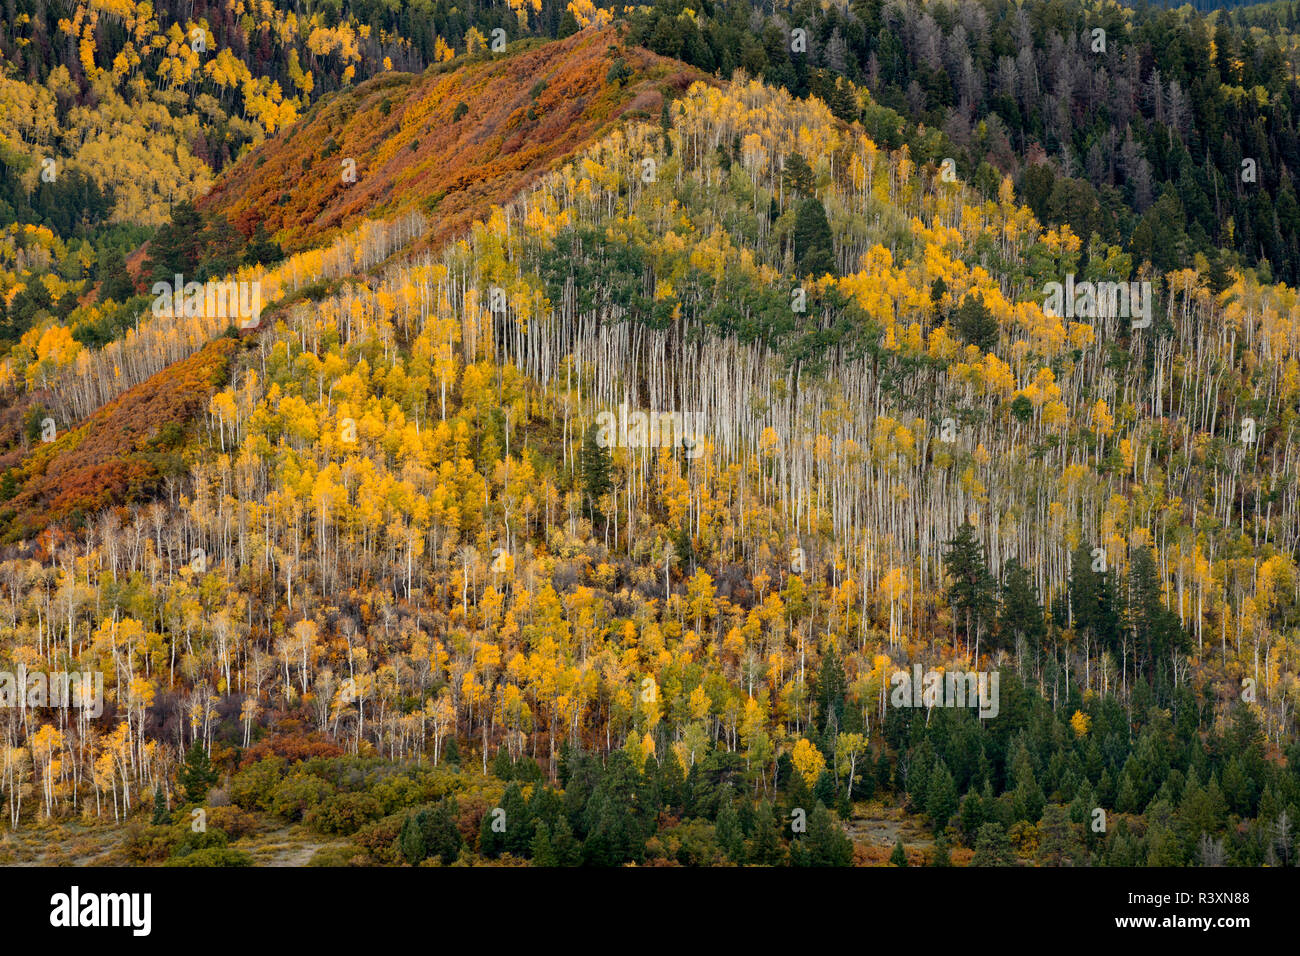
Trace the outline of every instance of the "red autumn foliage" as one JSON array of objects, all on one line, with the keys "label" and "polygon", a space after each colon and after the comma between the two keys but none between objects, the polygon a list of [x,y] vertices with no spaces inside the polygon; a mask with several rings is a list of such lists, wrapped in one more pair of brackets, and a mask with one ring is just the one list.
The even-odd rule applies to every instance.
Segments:
[{"label": "red autumn foliage", "polygon": [[275,734],[253,745],[244,751],[239,765],[241,769],[272,756],[278,756],[292,763],[318,758],[340,756],[344,753],[343,749],[318,732],[304,733]]},{"label": "red autumn foliage", "polygon": [[[681,90],[705,74],[639,48],[620,48],[616,31],[607,27],[501,57],[475,59],[433,68],[421,75],[385,74],[326,99],[296,126],[247,154],[199,204],[222,211],[246,235],[261,221],[287,251],[298,250],[368,218],[387,218],[418,207],[431,217],[432,227],[424,242],[435,245],[466,230],[477,219],[486,218],[493,204],[504,204],[542,174],[599,136],[610,124],[633,108],[657,116],[664,91]],[[622,57],[634,75],[621,86],[606,79],[615,55]],[[357,161],[355,184],[343,182],[342,161],[351,158]]]},{"label": "red autumn foliage", "polygon": [[160,467],[169,452],[169,438],[180,439],[179,429],[205,408],[215,388],[225,379],[230,358],[238,347],[237,340],[223,337],[212,341],[194,355],[163,370],[99,409],[83,424],[61,435],[54,443],[34,447],[19,468],[21,484],[16,495],[4,506],[3,517],[8,518],[6,537],[11,540],[29,535],[78,511],[86,513],[148,497],[156,491],[163,475]]}]

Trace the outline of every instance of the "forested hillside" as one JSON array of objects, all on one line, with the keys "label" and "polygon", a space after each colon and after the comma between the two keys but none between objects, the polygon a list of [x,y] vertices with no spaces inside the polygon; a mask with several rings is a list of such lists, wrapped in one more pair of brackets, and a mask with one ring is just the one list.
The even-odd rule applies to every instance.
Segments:
[{"label": "forested hillside", "polygon": [[623,48],[615,31],[592,29],[553,44],[534,44],[507,57],[476,56],[468,63],[454,61],[419,76],[400,74],[378,77],[343,95],[329,98],[290,131],[265,148],[249,154],[199,205],[219,212],[248,235],[261,225],[286,248],[306,247],[367,217],[392,215],[417,208],[436,218],[437,228],[426,238],[436,243],[464,232],[494,202],[503,204],[554,163],[593,138],[600,129],[630,111],[644,118],[659,114],[663,100],[660,85],[678,93],[700,74],[638,48]]},{"label": "forested hillside", "polygon": [[[67,862],[23,840],[37,826],[88,829],[99,861],[218,866],[276,862],[284,827],[323,865],[1294,865],[1300,758],[1296,732],[1300,518],[1300,322],[1287,209],[1296,85],[1281,26],[1263,43],[1229,18],[1213,28],[1187,14],[1041,3],[1023,8],[896,2],[807,8],[808,53],[789,50],[789,20],[736,6],[606,12],[518,7],[516,21],[564,38],[465,49],[416,75],[425,48],[385,37],[422,11],[293,14],[325,30],[371,28],[355,62],[410,56],[371,80],[354,73],[222,163],[214,189],[156,223],[126,216],[119,225],[120,285],[57,265],[85,247],[47,224],[9,226],[7,308],[44,286],[5,360],[0,489],[0,672],[102,674],[103,712],[12,695],[0,712],[5,861]],[[150,284],[173,275],[255,286],[262,304],[253,320],[151,302]],[[997,678],[977,709],[897,689],[912,669]],[[1187,181],[1224,187],[1204,222]],[[1219,62],[1230,73],[1194,80],[1172,63]],[[1257,149],[1259,178],[1249,190],[1232,165]],[[493,26],[438,20],[449,42]],[[1105,58],[1084,53],[1093,22],[1108,32]],[[1094,180],[1085,162],[1095,147],[1113,168]],[[267,45],[254,61],[274,78],[279,56]],[[1266,205],[1283,255],[1263,238]]]},{"label": "forested hillside", "polygon": [[[632,16],[632,38],[657,52],[726,74],[739,67],[801,95],[818,94],[844,119],[860,118],[879,141],[893,147],[907,140],[918,162],[954,160],[961,175],[992,197],[1003,175],[1012,174],[1023,199],[1043,222],[1068,225],[1085,240],[1094,233],[1167,271],[1202,253],[1209,260],[1219,292],[1232,262],[1268,267],[1276,278],[1294,284],[1300,276],[1300,212],[1293,173],[1300,163],[1296,113],[1300,98],[1295,7],[1279,3],[1262,16],[1217,14],[1211,19],[1155,7],[1133,10],[1111,3],[922,2],[918,0],[867,0],[847,6],[796,3],[760,19],[746,2],[723,2],[693,11],[669,0]],[[864,107],[836,86],[846,79],[869,90],[877,106]],[[924,128],[908,134],[899,116]]]}]

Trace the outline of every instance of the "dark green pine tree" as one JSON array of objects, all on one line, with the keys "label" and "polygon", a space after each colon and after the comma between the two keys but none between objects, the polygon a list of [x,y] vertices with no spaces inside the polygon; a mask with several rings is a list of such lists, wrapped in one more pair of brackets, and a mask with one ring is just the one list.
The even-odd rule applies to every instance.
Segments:
[{"label": "dark green pine tree", "polygon": [[986,812],[980,794],[972,787],[961,801],[959,820],[959,826],[964,839],[969,844],[973,843],[981,827],[986,821]]},{"label": "dark green pine tree", "polygon": [[493,774],[500,780],[505,781],[509,781],[513,779],[513,761],[510,756],[508,750],[504,747],[499,747],[496,755],[491,766]]},{"label": "dark green pine tree", "polygon": [[568,820],[561,816],[557,822],[552,840],[552,845],[556,861],[555,865],[563,867],[578,867],[582,861],[582,848],[574,836]]},{"label": "dark green pine tree", "polygon": [[931,304],[936,314],[940,319],[944,318],[942,301],[948,290],[947,285],[941,277],[934,280],[931,286],[930,293]]},{"label": "dark green pine tree", "polygon": [[974,855],[972,861],[972,866],[1012,866],[1014,861],[1011,846],[1006,831],[1000,823],[985,823],[981,827],[977,836]]},{"label": "dark green pine tree", "polygon": [[946,838],[943,833],[939,833],[936,837],[928,863],[929,866],[939,868],[951,867],[952,865],[948,843]]},{"label": "dark green pine tree", "polygon": [[158,784],[155,789],[153,803],[152,824],[157,825],[164,825],[171,822],[171,818],[166,806],[165,798],[161,784]]},{"label": "dark green pine tree", "polygon": [[602,447],[598,439],[598,427],[593,424],[588,429],[583,441],[580,465],[582,486],[587,499],[589,511],[594,523],[603,517],[599,509],[600,498],[609,493],[612,487],[612,457],[608,448]]},{"label": "dark green pine tree", "polygon": [[424,821],[427,811],[422,810],[407,816],[399,834],[398,843],[401,853],[408,863],[412,865],[417,865],[428,856],[424,840]]},{"label": "dark green pine tree", "polygon": [[857,119],[859,115],[858,102],[849,82],[845,80],[837,79],[829,92],[829,98],[826,103],[836,117],[847,123],[851,123]]},{"label": "dark green pine tree", "polygon": [[997,321],[978,294],[967,294],[955,312],[953,318],[955,329],[963,341],[978,348],[984,352],[992,351],[997,345],[999,337],[999,327]]},{"label": "dark green pine tree", "polygon": [[787,190],[795,193],[803,197],[809,197],[813,195],[814,184],[813,171],[805,159],[799,153],[792,153],[786,158],[781,176],[783,184]]},{"label": "dark green pine tree", "polygon": [[267,231],[264,223],[259,222],[244,249],[243,256],[245,264],[259,264],[268,266],[278,262],[284,258],[283,250],[278,243],[273,240]]},{"label": "dark green pine tree", "polygon": [[148,273],[152,279],[171,282],[176,274],[180,274],[186,282],[197,278],[197,269],[203,253],[202,245],[204,222],[202,215],[190,201],[176,203],[172,210],[171,222],[160,227],[149,242]]},{"label": "dark green pine tree", "polygon": [[943,830],[958,808],[957,795],[953,777],[941,759],[931,771],[927,787],[926,811],[936,832]]},{"label": "dark green pine tree", "polygon": [[444,865],[450,865],[457,861],[463,842],[457,822],[457,804],[454,798],[449,797],[434,805],[425,818],[423,829],[424,846],[428,856],[438,856]]},{"label": "dark green pine tree", "polygon": [[1070,615],[1075,632],[1098,642],[1103,647],[1112,650],[1116,649],[1112,641],[1114,635],[1108,633],[1108,602],[1106,574],[1093,570],[1093,558],[1087,542],[1081,542],[1072,555],[1069,582]]},{"label": "dark green pine tree", "polygon": [[527,802],[523,796],[518,784],[514,782],[503,797],[503,808],[506,812],[508,824],[506,836],[506,849],[513,855],[519,857],[527,856],[530,851],[536,824],[531,815]]},{"label": "dark green pine tree", "polygon": [[1023,744],[1014,743],[1008,759],[1010,770],[1013,815],[1015,819],[1035,823],[1039,820],[1046,802],[1042,789],[1037,781],[1028,747]]},{"label": "dark green pine tree", "polygon": [[1045,615],[1031,574],[1019,561],[1012,559],[1006,563],[1001,591],[1001,604],[998,629],[1000,646],[1014,651],[1022,640],[1028,651],[1036,656],[1043,652],[1046,635]]},{"label": "dark green pine tree", "polygon": [[208,755],[201,742],[196,740],[187,753],[179,774],[179,783],[185,795],[186,802],[192,804],[203,804],[206,800],[209,789],[216,783],[217,774],[211,765]]},{"label": "dark green pine tree", "polygon": [[[500,838],[500,851],[519,857],[527,855],[532,843],[534,824],[528,805],[517,782],[511,782],[502,797],[501,808],[504,814],[505,832],[494,834]],[[490,815],[484,819],[490,819]]]},{"label": "dark green pine tree", "polygon": [[673,155],[673,146],[671,138],[669,134],[672,128],[672,123],[667,99],[665,99],[662,107],[660,120],[661,140],[666,155],[670,157]]},{"label": "dark green pine tree", "polygon": [[502,808],[493,808],[481,819],[478,841],[478,851],[480,855],[490,859],[495,859],[503,853],[505,848],[505,833],[499,831],[500,821],[508,824],[508,820],[498,812]]},{"label": "dark green pine tree", "polygon": [[993,616],[995,608],[993,579],[988,570],[982,546],[972,525],[964,521],[956,535],[950,543],[944,557],[945,569],[952,581],[947,590],[947,597],[954,610],[954,633],[959,622],[962,624],[968,648],[973,644],[977,657],[980,638],[985,625]]},{"label": "dark green pine tree", "polygon": [[845,696],[847,688],[847,680],[843,665],[832,647],[823,656],[816,683],[816,694],[818,706],[818,717],[817,730],[824,737],[837,735],[843,729],[845,713]]},{"label": "dark green pine tree", "polygon": [[744,835],[739,816],[729,789],[721,797],[719,810],[715,825],[715,834],[718,845],[730,860],[739,864],[744,863],[745,853]]},{"label": "dark green pine tree", "polygon": [[829,770],[823,770],[818,776],[813,789],[813,796],[816,801],[825,804],[835,804],[838,791],[838,787],[833,773]]},{"label": "dark green pine tree", "polygon": [[457,806],[454,798],[446,798],[438,803],[420,810],[407,817],[399,834],[398,843],[404,858],[412,865],[417,865],[429,857],[438,856],[443,865],[450,865],[457,860],[463,842],[457,823]]},{"label": "dark green pine tree", "polygon": [[645,846],[645,826],[644,809],[637,797],[637,785],[641,777],[624,751],[616,750],[607,759],[603,772],[583,811],[583,818],[586,834],[582,847],[584,863],[594,866],[606,866],[643,861]]},{"label": "dark green pine tree", "polygon": [[551,842],[549,826],[543,821],[539,821],[535,824],[533,840],[531,846],[531,858],[533,866],[542,867],[557,867],[559,863]]},{"label": "dark green pine tree", "polygon": [[531,798],[528,805],[530,815],[536,821],[545,823],[549,829],[549,834],[554,835],[558,818],[564,813],[564,801],[554,790],[539,784],[534,786]]},{"label": "dark green pine tree", "polygon": [[893,767],[887,752],[882,745],[876,762],[874,772],[877,789],[882,792],[891,790],[893,775]]},{"label": "dark green pine tree", "polygon": [[1146,851],[1142,840],[1129,832],[1126,820],[1120,820],[1113,835],[1104,843],[1104,854],[1106,865],[1114,867],[1132,867],[1146,865]]},{"label": "dark green pine tree", "polygon": [[1038,853],[1039,864],[1046,866],[1071,866],[1078,862],[1083,854],[1083,845],[1075,825],[1071,822],[1067,807],[1053,804],[1046,807],[1039,825],[1040,843]]},{"label": "dark green pine tree", "polygon": [[826,807],[819,801],[809,815],[807,833],[795,841],[791,849],[791,865],[801,867],[846,867],[852,865],[853,853],[852,843]]},{"label": "dark green pine tree", "polygon": [[607,72],[606,77],[606,82],[621,88],[634,75],[632,70],[623,57],[617,57],[613,62]]},{"label": "dark green pine tree", "polygon": [[785,856],[782,829],[770,802],[763,799],[755,813],[754,830],[751,838],[748,856],[752,863],[768,866],[779,866],[784,862]]},{"label": "dark green pine tree", "polygon": [[136,294],[135,286],[125,262],[125,258],[120,250],[114,248],[101,251],[97,268],[96,275],[100,282],[98,296],[100,301],[113,300],[119,302],[124,302]]},{"label": "dark green pine tree", "polygon": [[818,199],[810,196],[802,201],[797,209],[793,232],[794,255],[797,274],[801,276],[811,276],[818,278],[828,273],[837,275],[835,262],[832,233],[824,207]]},{"label": "dark green pine tree", "polygon": [[900,837],[896,838],[896,842],[889,862],[893,865],[900,867],[905,867],[909,865],[903,843]]},{"label": "dark green pine tree", "polygon": [[675,752],[670,748],[665,748],[664,758],[659,762],[659,787],[663,808],[671,813],[680,813],[685,803],[685,776]]},{"label": "dark green pine tree", "polygon": [[1187,648],[1190,642],[1182,627],[1178,615],[1164,606],[1160,579],[1151,551],[1146,548],[1139,548],[1134,551],[1130,575],[1130,595],[1129,616],[1134,636],[1134,645],[1139,667],[1151,672],[1168,662],[1170,652]]}]

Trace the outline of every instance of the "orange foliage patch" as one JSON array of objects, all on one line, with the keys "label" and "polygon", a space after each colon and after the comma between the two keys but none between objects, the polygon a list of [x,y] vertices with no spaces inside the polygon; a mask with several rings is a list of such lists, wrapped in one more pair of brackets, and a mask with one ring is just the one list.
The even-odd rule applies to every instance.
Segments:
[{"label": "orange foliage patch", "polygon": [[[680,63],[635,47],[618,51],[634,74],[623,86],[606,81],[618,35],[611,28],[581,33],[505,56],[471,61],[454,69],[432,68],[421,76],[386,74],[323,100],[287,133],[263,143],[231,168],[199,206],[221,210],[246,235],[262,222],[288,252],[312,246],[366,218],[386,218],[419,207],[431,218],[432,228],[425,241],[434,246],[465,231],[474,220],[486,218],[492,204],[503,204],[544,173],[599,136],[607,126],[634,108],[656,116],[665,91],[682,90],[704,75]],[[343,163],[356,160],[356,182],[344,182]]]},{"label": "orange foliage patch", "polygon": [[310,733],[276,734],[253,745],[244,752],[239,765],[241,769],[272,756],[278,756],[292,763],[323,757],[335,757],[343,755],[343,749],[323,735],[314,732]]},{"label": "orange foliage patch", "polygon": [[146,497],[154,493],[161,478],[158,462],[167,450],[156,443],[166,437],[166,427],[180,428],[205,407],[215,387],[224,380],[230,358],[238,347],[238,341],[224,337],[212,341],[196,354],[171,366],[102,407],[82,425],[61,435],[55,442],[36,446],[20,467],[20,490],[4,507],[3,518],[7,519],[6,537],[11,540],[27,536],[78,511],[86,513]]}]

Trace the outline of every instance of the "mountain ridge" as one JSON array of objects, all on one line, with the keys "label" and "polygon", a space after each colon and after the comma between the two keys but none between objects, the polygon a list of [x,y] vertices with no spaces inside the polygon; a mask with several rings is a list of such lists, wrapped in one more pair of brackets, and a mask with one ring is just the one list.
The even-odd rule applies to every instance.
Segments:
[{"label": "mountain ridge", "polygon": [[[431,67],[423,74],[381,75],[323,98],[296,125],[258,145],[231,167],[197,205],[223,213],[246,234],[262,223],[288,251],[322,241],[362,218],[389,217],[416,207],[437,220],[424,243],[432,246],[464,230],[493,205],[506,202],[541,175],[630,112],[660,113],[666,91],[680,91],[703,74],[685,65],[637,48],[621,48],[616,28],[607,26],[542,45],[530,40],[511,45],[502,57],[483,52],[469,59]],[[345,183],[341,164],[347,159],[356,159],[356,183]],[[626,80],[612,80],[610,70],[617,61],[628,71]]]}]

